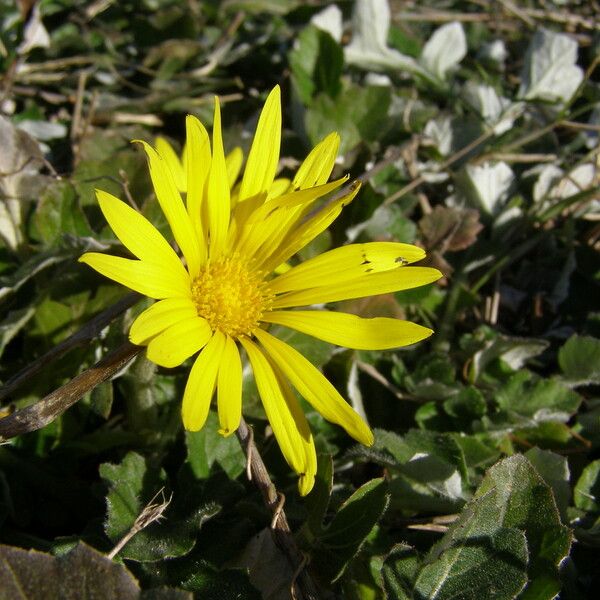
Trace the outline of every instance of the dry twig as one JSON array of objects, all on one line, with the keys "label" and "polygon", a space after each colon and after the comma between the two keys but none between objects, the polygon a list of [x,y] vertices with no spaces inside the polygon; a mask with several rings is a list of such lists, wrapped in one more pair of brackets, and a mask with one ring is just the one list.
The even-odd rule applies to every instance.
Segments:
[{"label": "dry twig", "polygon": [[0,388],[0,401],[4,400],[14,392],[19,386],[23,384],[51,362],[58,359],[69,351],[82,345],[86,342],[93,339],[120,314],[135,304],[140,298],[139,294],[132,293],[121,299],[94,317],[75,333],[57,345],[16,374]]},{"label": "dry twig", "polygon": [[141,351],[142,347],[133,345],[127,342],[108,354],[94,365],[38,402],[25,408],[19,410],[0,420],[0,441],[40,429],[47,425],[75,403],[85,394],[117,373]]},{"label": "dry twig", "polygon": [[[164,512],[169,505],[172,499],[172,492],[169,498],[165,498],[164,487],[159,490],[147,504],[135,521],[130,529],[119,541],[107,555],[107,558],[113,559],[128,542],[138,533],[154,522],[161,520],[164,516]],[[160,495],[162,496],[162,502],[155,503],[156,498]]]},{"label": "dry twig", "polygon": [[[242,417],[236,434],[242,448],[247,456],[252,476],[251,480],[256,486],[262,495],[264,503],[273,515],[271,527],[274,542],[286,557],[293,572],[296,573],[306,561],[298,547],[291,532],[283,506],[285,497],[278,493],[270,478],[266,467],[254,443],[251,429]],[[316,600],[319,596],[316,586],[306,569],[301,569],[292,585],[293,587],[292,596],[300,600]]]}]

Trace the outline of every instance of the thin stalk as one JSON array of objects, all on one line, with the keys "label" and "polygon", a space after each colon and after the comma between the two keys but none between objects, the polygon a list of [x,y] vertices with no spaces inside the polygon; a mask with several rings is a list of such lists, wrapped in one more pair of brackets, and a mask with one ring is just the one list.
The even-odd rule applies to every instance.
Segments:
[{"label": "thin stalk", "polygon": [[262,496],[264,504],[272,514],[271,530],[275,544],[286,557],[292,571],[297,574],[291,583],[290,596],[296,600],[316,600],[320,597],[316,587],[307,569],[302,567],[306,562],[294,539],[283,507],[285,498],[282,494],[278,493],[271,480],[265,465],[254,442],[252,431],[242,417],[236,434],[242,448],[246,455],[248,466],[247,472],[249,478],[258,489]]},{"label": "thin stalk", "polygon": [[81,346],[94,338],[119,315],[139,301],[140,295],[133,293],[124,297],[94,317],[80,329],[25,367],[6,382],[0,389],[0,402],[8,397],[18,388],[50,363],[75,348]]},{"label": "thin stalk", "polygon": [[0,420],[0,441],[5,440],[40,429],[54,420],[96,386],[112,377],[124,367],[141,351],[142,347],[133,345],[127,342],[108,354],[94,365],[36,403],[16,411]]}]

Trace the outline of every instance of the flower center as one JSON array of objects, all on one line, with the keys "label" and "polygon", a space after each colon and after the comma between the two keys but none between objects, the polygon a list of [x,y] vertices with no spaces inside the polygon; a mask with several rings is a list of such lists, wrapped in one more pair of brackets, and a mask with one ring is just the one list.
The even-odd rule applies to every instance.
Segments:
[{"label": "flower center", "polygon": [[267,292],[266,285],[259,272],[253,271],[236,255],[205,264],[192,285],[192,298],[199,316],[205,318],[213,330],[218,330],[230,336],[250,335],[259,325],[263,312],[269,309],[272,301],[272,295]]}]

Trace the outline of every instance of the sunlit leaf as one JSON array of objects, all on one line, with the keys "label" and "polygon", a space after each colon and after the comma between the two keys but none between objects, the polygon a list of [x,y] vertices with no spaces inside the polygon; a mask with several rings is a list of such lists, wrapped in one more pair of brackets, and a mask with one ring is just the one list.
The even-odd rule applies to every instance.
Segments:
[{"label": "sunlit leaf", "polygon": [[578,49],[577,42],[565,34],[555,32],[545,29],[538,29],[535,33],[526,52],[522,75],[522,81],[519,91],[519,96],[528,100],[537,99],[549,102],[565,102],[569,100],[583,79],[583,70],[576,65]]},{"label": "sunlit leaf", "polygon": [[600,340],[589,336],[579,336],[575,335],[568,340],[560,350],[558,356],[559,363],[565,377],[570,381],[577,384],[585,384],[600,383]]},{"label": "sunlit leaf", "polygon": [[[115,544],[129,531],[148,503],[159,504],[168,496],[168,492],[161,493],[166,483],[164,471],[150,469],[141,455],[132,452],[127,455],[119,466],[107,463],[100,466],[100,475],[111,484],[107,499],[107,518],[105,528],[107,534]],[[203,523],[219,512],[220,507],[213,503],[201,504],[192,498],[177,498],[174,504],[165,511],[165,523],[154,522],[134,535],[120,553],[123,557],[142,562],[152,561],[188,554],[195,544],[197,533]]]}]

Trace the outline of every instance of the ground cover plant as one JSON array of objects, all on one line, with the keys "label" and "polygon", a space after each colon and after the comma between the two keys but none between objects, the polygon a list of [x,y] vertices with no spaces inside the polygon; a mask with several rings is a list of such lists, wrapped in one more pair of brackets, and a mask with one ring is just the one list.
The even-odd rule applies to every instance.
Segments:
[{"label": "ground cover plant", "polygon": [[[444,2],[247,0],[131,0],[0,2],[0,399],[0,598],[230,599],[345,598],[580,598],[591,596],[598,583],[600,531],[600,260],[600,86],[600,31],[597,2],[451,1]],[[227,360],[227,369],[241,374],[244,419],[235,435],[221,435],[239,417],[218,399],[205,415],[181,413],[188,378],[200,386],[194,351],[177,361],[127,341],[133,323],[153,302],[79,263],[80,256],[127,256],[127,223],[144,228],[140,213],[171,243],[173,225],[156,182],[156,146],[171,174],[165,177],[189,199],[195,192],[189,183],[190,134],[202,136],[200,121],[212,136],[213,188],[241,203],[266,168],[279,186],[268,201],[295,212],[307,155],[330,167],[332,184],[296,222],[299,228],[327,214],[327,224],[292,256],[275,253],[271,269],[293,268],[357,243],[379,250],[373,265],[390,268],[381,250],[402,242],[417,266],[391,265],[436,275],[405,287],[311,298],[317,309],[418,324],[419,344],[353,348],[358,325],[318,333],[323,340],[284,326],[307,309],[274,312],[254,341],[242,340],[249,364]],[[348,435],[298,381],[284,393],[302,437],[286,440],[265,399],[266,382],[291,377],[281,354],[260,358],[266,346],[300,353],[320,370],[352,408],[338,424],[366,422],[374,435]],[[252,144],[266,102],[271,125],[281,98],[281,153],[252,159]],[[257,220],[269,224],[261,244],[286,233],[265,209]],[[225,244],[220,219],[205,208],[211,242]],[[174,235],[190,271],[196,268],[185,237]],[[321,172],[300,196],[328,179]],[[238,208],[237,224],[256,223]]]}]

